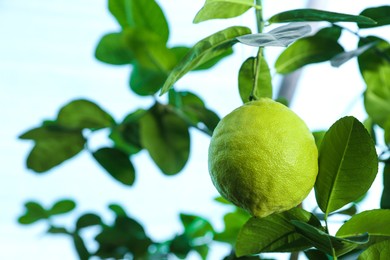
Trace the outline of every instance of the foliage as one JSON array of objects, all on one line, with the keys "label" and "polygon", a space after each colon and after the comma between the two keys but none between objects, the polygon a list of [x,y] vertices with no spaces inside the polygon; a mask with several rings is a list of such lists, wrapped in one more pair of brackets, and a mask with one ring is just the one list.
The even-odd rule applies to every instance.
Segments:
[{"label": "foliage", "polygon": [[[267,20],[262,19],[262,1],[236,0],[207,0],[193,21],[198,23],[213,19],[237,17],[250,10],[254,10],[257,20],[258,32],[253,34],[246,26],[232,26],[202,39],[191,47],[168,45],[170,27],[160,6],[153,0],[108,0],[108,8],[122,29],[102,36],[96,48],[95,57],[102,62],[114,65],[130,64],[132,68],[129,85],[131,91],[140,96],[154,96],[155,103],[147,109],[139,108],[132,111],[122,120],[114,119],[106,110],[89,100],[83,99],[75,100],[63,106],[55,119],[46,121],[21,135],[19,139],[34,140],[34,146],[27,159],[27,167],[37,173],[46,172],[82,152],[88,152],[114,180],[130,187],[135,183],[137,173],[132,163],[132,156],[145,149],[151,158],[165,176],[179,174],[188,162],[191,142],[189,127],[211,135],[219,120],[217,114],[208,108],[200,97],[188,91],[176,91],[173,85],[192,70],[208,70],[233,52],[232,45],[248,44],[258,48],[258,54],[245,60],[239,71],[238,85],[241,98],[245,102],[262,97],[272,97],[272,79],[264,48],[275,46],[285,46],[274,67],[277,73],[287,74],[314,63],[330,61],[332,65],[337,67],[354,58],[367,88],[364,94],[364,105],[369,117],[364,125],[353,117],[343,117],[327,130],[314,133],[319,150],[319,174],[315,187],[316,199],[321,213],[308,211],[299,207],[260,219],[252,218],[243,210],[236,208],[224,216],[225,229],[217,232],[209,221],[200,216],[180,214],[183,231],[160,243],[147,235],[141,223],[129,216],[123,208],[115,204],[108,206],[114,215],[114,222],[108,222],[95,213],[86,213],[76,218],[74,227],[53,225],[53,217],[73,211],[76,203],[68,199],[56,202],[52,207],[46,208],[32,200],[25,204],[26,212],[18,219],[21,224],[28,225],[40,221],[46,221],[49,234],[62,234],[71,237],[80,259],[88,259],[92,256],[103,258],[122,258],[149,259],[165,258],[172,254],[184,259],[192,250],[203,259],[207,258],[209,248],[215,241],[227,243],[233,249],[226,259],[236,259],[236,255],[256,259],[253,255],[265,252],[285,252],[304,251],[308,259],[327,259],[355,253],[360,254],[359,259],[380,259],[389,247],[390,232],[388,226],[390,203],[390,158],[389,154],[390,132],[390,46],[386,40],[370,35],[369,28],[390,25],[390,6],[369,7],[358,15],[346,14],[310,9],[291,10],[274,15]],[[376,148],[380,151],[379,161],[383,166],[384,187],[380,208],[356,214],[355,204],[369,189],[378,172],[378,159]],[[108,129],[112,145],[92,151],[88,145],[90,138],[101,129]],[[352,216],[333,236],[329,231],[328,219],[337,214]],[[345,51],[339,40],[342,32],[354,34],[360,40],[355,50]],[[98,250],[91,250],[82,231],[94,227],[99,229],[94,239],[98,244]],[[309,27],[295,22],[326,21],[327,25],[308,37]],[[355,23],[368,37],[343,27],[340,22]],[[265,24],[292,23],[280,26],[268,32],[262,32]],[[161,95],[168,92],[168,100],[162,103],[156,95],[159,90]],[[381,132],[385,147],[374,147]],[[224,199],[218,197],[217,201],[228,204]]]}]

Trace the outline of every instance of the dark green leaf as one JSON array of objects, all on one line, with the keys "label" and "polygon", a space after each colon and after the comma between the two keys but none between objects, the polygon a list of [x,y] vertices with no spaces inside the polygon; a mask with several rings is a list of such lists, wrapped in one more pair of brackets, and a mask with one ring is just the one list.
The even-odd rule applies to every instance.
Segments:
[{"label": "dark green leaf", "polygon": [[335,67],[339,67],[351,59],[357,57],[362,54],[366,51],[374,46],[375,46],[376,43],[375,42],[371,42],[358,48],[355,50],[341,53],[333,57],[330,61],[332,66]]},{"label": "dark green leaf", "polygon": [[308,64],[321,62],[329,60],[336,55],[343,52],[343,48],[339,45],[337,41],[341,33],[341,29],[337,27],[329,27],[321,30],[313,36],[308,37],[297,40],[297,41],[289,46],[278,58],[275,64],[275,67],[278,73],[286,74],[296,70]]},{"label": "dark green leaf", "polygon": [[301,234],[314,246],[318,249],[330,255],[337,254],[335,255],[340,256],[352,251],[359,246],[368,243],[369,238],[367,233],[357,236],[349,237],[344,239],[331,236],[323,231],[311,225],[304,222],[295,220],[291,220],[291,223],[296,227],[297,231]]},{"label": "dark green leaf", "polygon": [[310,260],[329,260],[328,256],[324,253],[323,252],[316,249],[309,249],[311,250],[304,251],[305,256]]},{"label": "dark green leaf", "polygon": [[130,86],[134,93],[143,96],[152,95],[156,93],[163,85],[167,77],[167,73],[160,70],[144,68],[137,63],[135,63],[132,70],[130,80]]},{"label": "dark green leaf", "polygon": [[208,20],[213,19],[230,18],[238,16],[244,13],[252,7],[255,7],[253,0],[207,0],[202,8],[196,15],[193,22],[197,23]]},{"label": "dark green leaf", "polygon": [[31,224],[39,220],[48,218],[47,212],[46,211],[41,205],[35,202],[31,201],[25,203],[25,207],[26,211],[25,214],[19,217],[18,222],[25,225]]},{"label": "dark green leaf", "polygon": [[363,125],[363,124],[353,117],[345,117],[334,123],[324,136],[319,153],[319,172],[315,186],[315,191],[317,202],[319,206],[326,216],[330,213],[357,199],[367,192],[375,178],[378,168],[378,160],[374,144],[371,137]]},{"label": "dark green leaf", "polygon": [[239,208],[235,208],[237,209],[233,212],[228,213],[223,217],[225,227],[223,231],[219,233],[216,233],[213,240],[228,243],[233,247],[235,246],[237,238],[239,232],[243,226],[248,220],[250,216],[247,212]]},{"label": "dark green leaf", "polygon": [[369,244],[375,243],[382,240],[386,239],[390,239],[390,227],[389,223],[390,215],[390,210],[384,209],[376,209],[362,212],[354,216],[341,226],[336,235],[340,237],[345,237],[367,233],[370,235],[370,240]]},{"label": "dark green leaf", "polygon": [[368,8],[362,11],[360,14],[362,16],[368,17],[376,21],[376,24],[370,24],[372,25],[366,24],[358,24],[359,28],[369,28],[381,26],[388,25],[390,24],[390,7],[388,4],[387,6],[383,6]]},{"label": "dark green leaf", "polygon": [[101,217],[97,215],[92,213],[88,213],[79,217],[76,223],[76,230],[78,231],[83,228],[92,226],[97,225],[101,225],[102,223]]},{"label": "dark green leaf", "polygon": [[360,47],[371,42],[377,42],[376,47],[367,51],[358,57],[360,71],[367,85],[367,89],[364,96],[364,103],[366,111],[373,121],[375,123],[384,128],[386,122],[390,116],[390,44],[384,40],[376,37],[368,37],[358,43]]},{"label": "dark green leaf", "polygon": [[120,216],[127,216],[127,214],[125,210],[120,205],[116,204],[110,204],[109,207],[109,209],[113,211],[115,214],[115,215],[119,217]]},{"label": "dark green leaf", "polygon": [[39,173],[47,171],[68,159],[74,156],[84,149],[85,140],[80,130],[75,131],[71,130],[66,130],[59,127],[46,126],[33,129],[21,135],[19,138],[24,139],[30,139],[34,140],[36,144],[30,153],[27,159],[27,167]]},{"label": "dark green leaf", "polygon": [[195,44],[184,58],[171,72],[161,91],[161,95],[162,94],[166,93],[173,85],[177,81],[188,72],[213,59],[214,58],[219,56],[227,51],[237,42],[236,37],[242,35],[250,33],[250,29],[245,27],[235,26],[223,30],[216,33],[202,40]]},{"label": "dark green leaf", "polygon": [[164,174],[170,175],[178,173],[183,168],[187,161],[189,156],[190,140],[187,123],[170,110],[168,106],[156,104],[140,120],[140,130],[142,146],[148,151],[153,160]]},{"label": "dark green leaf", "polygon": [[184,213],[180,214],[180,218],[185,230],[184,232],[189,238],[193,239],[206,236],[208,235],[212,236],[214,232],[214,230],[210,223],[205,219],[198,216],[183,214]]},{"label": "dark green leaf", "polygon": [[52,206],[53,207],[46,212],[51,216],[54,215],[64,214],[67,213],[71,211],[76,207],[76,203],[72,200],[60,200],[62,201],[58,201]]},{"label": "dark green leaf", "polygon": [[200,65],[193,69],[193,71],[206,70],[210,69],[211,68],[217,64],[222,60],[232,54],[233,54],[233,48],[227,48],[226,50],[217,55],[206,62]]},{"label": "dark green leaf", "polygon": [[237,38],[241,43],[252,46],[258,47],[277,46],[282,47],[286,47],[295,41],[305,36],[311,32],[311,25],[303,24],[290,23],[290,24],[278,27],[266,33],[251,34],[238,37]]},{"label": "dark green leaf", "polygon": [[120,32],[116,32],[114,33],[110,33],[103,36],[100,40],[96,48],[95,52],[95,56],[99,61],[115,65],[120,65],[129,64],[133,61],[134,57],[132,50],[128,47],[124,33]]},{"label": "dark green leaf", "polygon": [[238,236],[236,247],[236,252],[237,256],[242,256],[252,254],[257,254],[261,252],[286,252],[297,251],[309,248],[311,246],[300,234],[295,231],[295,227],[291,224],[290,220],[300,220],[307,222],[316,227],[322,228],[320,222],[311,214],[300,208],[294,208],[290,210],[280,213],[270,215],[264,218],[256,218],[252,217],[242,228]]},{"label": "dark green leaf", "polygon": [[91,256],[91,255],[86,247],[84,242],[80,235],[76,234],[73,234],[73,240],[74,246],[78,255],[80,260],[89,260]]},{"label": "dark green leaf", "polygon": [[379,243],[377,243],[371,246],[366,250],[359,256],[358,260],[387,260],[390,254],[390,240],[387,240]]},{"label": "dark green leaf", "polygon": [[252,57],[248,58],[242,65],[239,71],[238,81],[240,97],[244,103],[249,102],[249,98],[253,95],[252,98],[257,99],[264,97],[272,98],[272,80],[267,62],[261,55],[259,60]]},{"label": "dark green leaf", "polygon": [[186,258],[186,257],[191,250],[192,250],[192,246],[191,246],[189,237],[185,234],[181,234],[183,235],[177,236],[171,241],[170,246],[169,248],[170,252],[174,253],[176,256],[182,259]]},{"label": "dark green leaf", "polygon": [[321,144],[324,137],[326,133],[326,131],[316,131],[312,133],[315,139],[316,145],[319,150],[321,145]]},{"label": "dark green leaf", "polygon": [[355,22],[360,24],[364,24],[371,25],[376,23],[375,21],[367,17],[359,15],[358,16],[354,15],[332,12],[325,11],[314,9],[297,9],[295,10],[290,10],[285,12],[279,13],[271,17],[268,21],[271,23],[278,23],[312,21],[326,21],[334,23],[335,22]]},{"label": "dark green leaf", "polygon": [[380,207],[383,209],[390,209],[390,164],[386,163],[384,167],[383,174],[383,189],[380,203]]},{"label": "dark green leaf", "polygon": [[115,179],[123,184],[131,186],[135,180],[135,170],[130,160],[128,155],[120,150],[115,148],[111,148],[105,147],[107,148],[102,148],[94,152],[93,156],[102,167]]},{"label": "dark green leaf", "polygon": [[71,235],[71,234],[66,228],[62,227],[50,226],[48,230],[47,229],[47,233],[54,234],[62,234]]},{"label": "dark green leaf", "polygon": [[109,10],[118,21],[122,27],[135,27],[144,29],[155,33],[159,35],[164,42],[167,42],[169,35],[169,27],[163,12],[157,3],[153,0],[145,0],[141,1],[137,0],[109,0]]},{"label": "dark green leaf", "polygon": [[69,103],[60,109],[58,114],[57,121],[58,125],[62,126],[66,128],[79,129],[87,128],[94,129],[98,129],[108,127],[110,127],[115,121],[109,114],[103,110],[97,105],[90,101],[81,99],[79,100],[75,100]]}]

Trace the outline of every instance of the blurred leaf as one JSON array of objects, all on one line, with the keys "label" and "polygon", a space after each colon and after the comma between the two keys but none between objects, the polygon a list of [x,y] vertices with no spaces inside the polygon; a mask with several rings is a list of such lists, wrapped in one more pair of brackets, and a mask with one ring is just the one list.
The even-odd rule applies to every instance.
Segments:
[{"label": "blurred leaf", "polygon": [[224,223],[224,229],[222,232],[218,233],[215,234],[214,239],[216,241],[228,243],[233,247],[235,246],[237,238],[239,232],[243,226],[248,220],[251,216],[245,211],[240,208],[235,208],[237,209],[233,212],[228,213],[223,217]]},{"label": "blurred leaf", "polygon": [[180,172],[185,165],[189,157],[190,139],[187,123],[182,119],[172,112],[166,106],[159,104],[155,104],[140,120],[140,130],[142,146],[148,151],[151,157],[164,174],[171,175]]},{"label": "blurred leaf", "polygon": [[300,39],[289,46],[278,58],[275,64],[275,67],[278,73],[285,74],[292,72],[306,65],[325,61],[329,60],[338,54],[344,51],[341,45],[337,41],[341,33],[341,29],[333,26],[322,29],[313,36]]},{"label": "blurred leaf", "polygon": [[72,200],[64,199],[66,200],[61,200],[56,202],[52,207],[52,208],[47,211],[47,212],[50,216],[55,215],[63,214],[67,213],[71,211],[76,208],[76,203]]},{"label": "blurred leaf", "polygon": [[251,8],[255,6],[252,0],[206,0],[204,5],[196,15],[193,22],[196,23],[200,23],[200,22],[212,19],[217,19],[230,18],[238,16],[244,13]]},{"label": "blurred leaf", "polygon": [[90,101],[82,99],[74,100],[69,103],[60,109],[58,114],[57,121],[58,125],[62,126],[66,128],[79,129],[87,128],[94,129],[98,129],[102,128],[109,127],[115,122],[113,118],[107,113],[94,103]]},{"label": "blurred leaf", "polygon": [[113,178],[125,185],[129,185],[130,186],[134,184],[135,178],[135,170],[127,154],[118,149],[114,148],[105,147],[100,149],[96,151],[92,154],[96,160]]},{"label": "blurred leaf", "polygon": [[369,117],[365,120],[364,120],[363,124],[369,133],[373,140],[376,145],[376,136],[374,128],[375,124],[372,119],[372,118]]},{"label": "blurred leaf", "polygon": [[91,255],[85,245],[83,240],[80,235],[76,234],[73,234],[73,241],[75,248],[80,260],[89,260],[91,256]]},{"label": "blurred leaf", "polygon": [[206,260],[209,252],[209,246],[205,244],[205,245],[198,246],[194,246],[193,249],[198,253],[202,260]]},{"label": "blurred leaf", "polygon": [[362,16],[368,17],[376,21],[376,24],[358,24],[359,28],[369,28],[381,26],[388,25],[390,24],[390,5],[385,5],[387,6],[381,6],[368,8],[362,11],[360,14]]},{"label": "blurred leaf", "polygon": [[115,147],[125,152],[130,155],[138,153],[142,148],[140,139],[139,126],[139,121],[142,116],[147,112],[142,109],[138,109],[126,116],[122,123],[112,128],[112,132],[109,136],[114,143]]},{"label": "blurred leaf", "polygon": [[39,173],[47,171],[68,159],[74,156],[84,149],[85,140],[80,130],[75,131],[73,130],[68,130],[58,127],[43,126],[38,128],[33,129],[23,134],[18,138],[23,139],[31,139],[35,141],[35,146],[31,151],[27,159],[27,168],[31,169]]},{"label": "blurred leaf", "polygon": [[213,236],[211,235],[215,232],[211,224],[205,219],[198,216],[190,215],[181,213],[180,215],[180,219],[183,225],[185,230],[184,232],[189,238],[193,239],[206,236],[209,235]]},{"label": "blurred leaf", "polygon": [[335,67],[339,67],[351,59],[357,57],[362,54],[366,51],[374,46],[375,46],[376,43],[375,42],[371,42],[356,49],[352,51],[344,52],[341,53],[333,57],[330,61],[332,66]]},{"label": "blurred leaf", "polygon": [[210,69],[211,68],[217,64],[222,60],[227,57],[233,54],[233,48],[228,48],[222,52],[218,55],[217,55],[206,62],[194,68],[193,71],[206,70]]},{"label": "blurred leaf", "polygon": [[76,223],[76,231],[79,231],[80,229],[96,225],[101,225],[102,223],[101,217],[97,215],[92,213],[88,213],[79,217]]},{"label": "blurred leaf", "polygon": [[328,256],[324,253],[323,252],[316,249],[310,249],[305,251],[304,252],[305,256],[310,260],[329,260]]},{"label": "blurred leaf", "polygon": [[390,63],[388,59],[390,59],[390,44],[384,40],[376,37],[368,37],[358,43],[361,46],[371,42],[375,42],[377,43],[375,47],[365,52],[357,58],[358,60],[360,71],[367,85],[367,89],[364,96],[364,103],[367,114],[372,118],[373,122],[384,128],[386,122],[390,116]]},{"label": "blurred leaf", "polygon": [[321,145],[321,144],[324,137],[326,133],[326,131],[322,130],[324,131],[315,131],[312,133],[315,139],[316,145],[319,150]]},{"label": "blurred leaf", "polygon": [[153,0],[145,0],[141,1],[137,0],[109,0],[108,5],[109,9],[111,13],[117,20],[122,27],[135,27],[144,29],[155,33],[159,35],[164,42],[167,42],[169,35],[169,27],[163,12],[158,4]]},{"label": "blurred leaf", "polygon": [[275,23],[296,22],[323,21],[327,21],[332,23],[337,22],[355,22],[360,24],[364,24],[371,25],[377,23],[368,17],[363,16],[358,14],[358,16],[354,15],[339,13],[320,10],[314,9],[296,9],[294,10],[290,10],[285,12],[279,13],[271,17],[268,21],[270,23]]},{"label": "blurred leaf", "polygon": [[236,37],[242,35],[250,33],[250,29],[245,27],[235,26],[223,30],[216,33],[200,41],[194,45],[181,62],[173,69],[163,87],[160,94],[166,93],[173,85],[177,81],[188,72],[222,54],[229,50],[230,50],[231,46],[237,42]]},{"label": "blurred leaf", "polygon": [[386,239],[390,239],[390,227],[389,223],[390,215],[390,210],[384,209],[375,209],[373,210],[364,211],[356,215],[355,215],[340,227],[336,234],[339,237],[346,237],[356,235],[360,235],[366,233],[368,233],[370,237],[369,245]]},{"label": "blurred leaf", "polygon": [[238,37],[237,36],[237,40],[244,44],[257,47],[264,47],[271,46],[286,47],[295,41],[305,36],[311,32],[311,25],[303,24],[289,23],[291,24],[281,26],[274,29],[266,33],[250,34]]},{"label": "blurred leaf", "polygon": [[109,207],[109,209],[113,211],[117,217],[122,216],[127,216],[127,214],[125,210],[120,205],[116,204],[111,204],[107,207]]},{"label": "blurred leaf", "polygon": [[110,33],[103,36],[98,43],[95,52],[95,56],[97,60],[110,64],[115,65],[120,65],[129,64],[133,62],[134,56],[132,50],[127,46],[126,38],[123,32],[116,32],[114,33]]},{"label": "blurred leaf", "polygon": [[345,238],[340,238],[331,236],[325,232],[304,222],[296,220],[291,220],[291,223],[296,227],[297,231],[305,237],[313,246],[322,251],[330,255],[337,254],[335,255],[340,256],[352,251],[359,246],[364,244],[368,242],[369,238],[367,233],[361,235]]},{"label": "blurred leaf", "polygon": [[381,197],[380,206],[383,209],[390,209],[390,164],[386,163],[384,167],[383,174],[383,189]]},{"label": "blurred leaf", "polygon": [[291,220],[300,220],[307,222],[316,227],[321,228],[320,222],[310,213],[300,208],[295,208],[281,213],[276,213],[263,218],[250,218],[246,224],[242,228],[238,236],[236,247],[236,253],[238,257],[251,254],[257,254],[263,252],[286,252],[297,251],[309,248],[311,246],[300,234],[295,231],[295,227],[291,224]]},{"label": "blurred leaf", "polygon": [[358,260],[375,260],[373,259],[380,260],[386,260],[390,254],[390,240],[388,240],[378,243],[375,244],[371,246],[366,250],[359,256]]},{"label": "blurred leaf", "polygon": [[216,200],[214,201],[221,203],[221,204],[230,205],[232,206],[233,204],[224,198],[220,196],[213,199]]},{"label": "blurred leaf", "polygon": [[31,224],[39,220],[43,219],[47,219],[48,217],[46,210],[39,204],[33,201],[30,201],[25,203],[25,207],[26,211],[23,215],[18,218],[18,223],[26,225]]},{"label": "blurred leaf", "polygon": [[190,241],[189,237],[185,234],[183,234],[178,236],[177,236],[171,241],[170,246],[169,248],[170,252],[174,253],[178,258],[184,259],[192,249],[191,244],[190,246]]},{"label": "blurred leaf", "polygon": [[239,89],[239,93],[243,103],[249,102],[249,98],[253,93],[254,99],[265,97],[272,98],[272,80],[267,62],[261,55],[259,61],[253,57],[248,58],[242,65],[239,71],[238,81]]},{"label": "blurred leaf", "polygon": [[164,83],[167,78],[167,73],[159,70],[154,69],[144,68],[137,63],[135,63],[132,70],[130,80],[130,86],[133,91],[137,94],[143,96],[152,95],[158,91],[162,87]]},{"label": "blurred leaf", "polygon": [[323,139],[319,153],[319,171],[315,185],[315,192],[318,205],[325,214],[325,216],[349,203],[354,201],[367,192],[375,178],[378,168],[378,160],[374,144],[371,137],[363,125],[363,124],[353,117],[349,116],[341,119],[332,125],[325,135]]},{"label": "blurred leaf", "polygon": [[50,226],[48,230],[47,229],[47,233],[54,234],[62,234],[71,235],[71,234],[66,228],[62,227]]}]

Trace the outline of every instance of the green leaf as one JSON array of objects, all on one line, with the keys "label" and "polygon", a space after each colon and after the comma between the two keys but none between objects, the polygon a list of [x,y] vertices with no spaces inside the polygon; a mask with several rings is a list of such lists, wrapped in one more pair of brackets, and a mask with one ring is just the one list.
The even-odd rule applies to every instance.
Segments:
[{"label": "green leaf", "polygon": [[123,28],[128,27],[135,27],[144,29],[155,33],[159,35],[164,42],[167,42],[169,35],[169,27],[163,12],[158,4],[153,0],[145,0],[141,1],[137,0],[109,0],[109,9],[112,15],[116,18],[119,23]]},{"label": "green leaf", "polygon": [[259,56],[260,60],[258,60],[253,57],[248,58],[242,65],[239,71],[238,81],[240,97],[244,103],[249,102],[252,94],[254,99],[258,99],[264,97],[272,98],[272,80],[269,68],[267,63],[263,56]]},{"label": "green leaf", "polygon": [[278,73],[286,74],[294,71],[306,65],[314,63],[323,62],[329,60],[338,54],[344,51],[340,44],[337,41],[341,33],[341,29],[337,27],[329,27],[321,30],[313,36],[300,39],[289,46],[278,58],[275,64],[275,67]]},{"label": "green leaf", "polygon": [[358,43],[361,46],[371,42],[377,42],[376,47],[367,51],[358,57],[358,60],[360,71],[367,85],[367,89],[364,95],[364,103],[366,111],[373,121],[384,129],[386,121],[390,118],[390,64],[389,60],[390,54],[390,44],[384,40],[376,37],[368,37]]},{"label": "green leaf", "polygon": [[304,252],[305,256],[310,260],[329,260],[328,256],[324,253],[323,252],[316,249],[310,249],[305,251]]},{"label": "green leaf", "polygon": [[125,185],[132,186],[135,180],[135,170],[127,154],[120,150],[115,148],[110,148],[106,147],[100,149],[96,151],[92,154],[96,160],[113,178]]},{"label": "green leaf", "polygon": [[355,23],[371,25],[375,24],[376,22],[368,17],[363,16],[359,15],[358,16],[354,15],[333,12],[325,11],[314,9],[297,9],[291,10],[285,12],[279,13],[271,17],[268,21],[270,23],[275,23],[298,22],[321,21],[327,21],[332,23],[339,22],[355,22]]},{"label": "green leaf", "polygon": [[319,171],[315,185],[315,191],[317,203],[326,216],[330,213],[357,199],[367,192],[375,178],[378,168],[378,160],[374,144],[371,137],[363,125],[354,117],[349,116],[341,119],[332,125],[325,135],[323,139],[319,153]]},{"label": "green leaf", "polygon": [[388,258],[390,254],[390,240],[386,240],[386,241],[381,242],[373,245],[366,250],[360,255],[359,256],[358,260],[384,260],[388,259]]},{"label": "green leaf", "polygon": [[369,245],[386,239],[390,239],[390,227],[389,223],[390,215],[390,210],[384,209],[373,209],[375,210],[364,211],[356,215],[355,215],[340,227],[336,234],[339,237],[345,237],[364,234],[364,233],[368,233],[370,237]]},{"label": "green leaf", "polygon": [[160,70],[145,68],[141,66],[137,63],[135,63],[132,70],[130,80],[130,87],[133,92],[141,96],[153,95],[162,87],[167,78],[167,73]]},{"label": "green leaf", "polygon": [[62,234],[71,235],[71,232],[70,232],[65,228],[64,227],[50,226],[48,230],[47,229],[47,233],[54,234]]},{"label": "green leaf", "polygon": [[259,47],[276,46],[282,47],[286,47],[296,40],[305,36],[311,32],[311,25],[303,24],[290,23],[290,24],[278,27],[272,30],[267,33],[263,33],[251,34],[238,37],[237,36],[237,40],[244,44],[251,46]]},{"label": "green leaf", "polygon": [[25,203],[25,210],[26,210],[25,214],[19,217],[18,220],[19,223],[25,225],[31,224],[39,220],[48,218],[48,215],[45,209],[38,203],[33,201],[30,201]]},{"label": "green leaf", "polygon": [[219,56],[227,51],[237,42],[236,37],[242,35],[250,33],[250,29],[246,27],[234,26],[223,30],[216,33],[200,41],[194,45],[181,62],[173,69],[163,87],[161,91],[161,95],[167,92],[173,85],[177,81],[188,72],[213,59],[214,58]]},{"label": "green leaf", "polygon": [[73,234],[73,243],[77,253],[80,260],[86,260],[90,259],[91,255],[88,250],[83,240],[79,234]]},{"label": "green leaf", "polygon": [[71,200],[65,199],[67,200],[62,200],[58,201],[53,205],[51,209],[50,208],[47,212],[50,216],[55,215],[63,214],[67,213],[71,211],[76,208],[76,203],[72,200]]},{"label": "green leaf", "polygon": [[132,63],[134,56],[132,50],[128,47],[124,33],[120,32],[116,32],[114,33],[110,33],[103,36],[100,40],[96,48],[95,53],[95,58],[102,62],[114,65],[123,65]]},{"label": "green leaf", "polygon": [[58,125],[62,126],[66,128],[79,129],[87,128],[94,129],[98,129],[102,128],[109,127],[115,123],[114,119],[106,112],[93,102],[82,99],[72,101],[60,109],[58,114],[57,121]]},{"label": "green leaf", "polygon": [[318,149],[319,150],[321,146],[321,144],[326,133],[326,131],[315,131],[312,133],[315,139],[316,145]]},{"label": "green leaf", "polygon": [[317,202],[319,206],[326,216],[330,213],[357,199],[367,192],[375,178],[378,170],[378,158],[375,150],[375,146],[370,135],[362,124],[354,117],[349,116],[340,119],[332,125],[325,135],[319,151],[319,171],[315,187],[315,191]]},{"label": "green leaf", "polygon": [[332,255],[340,256],[352,251],[359,246],[368,243],[369,238],[367,233],[357,236],[350,237],[346,238],[340,238],[332,236],[321,230],[313,226],[301,221],[295,220],[291,220],[291,223],[296,227],[298,232],[304,236],[313,246],[325,253]]},{"label": "green leaf", "polygon": [[[215,234],[214,239],[216,241],[227,243],[234,247],[236,243],[237,237],[240,231],[243,226],[248,220],[251,216],[245,211],[240,208],[235,208],[237,209],[233,212],[227,213],[223,218],[225,227],[223,231]],[[230,204],[231,206],[231,203],[227,203]]]},{"label": "green leaf", "polygon": [[251,254],[257,254],[263,252],[286,252],[297,251],[309,248],[311,246],[300,234],[295,231],[295,227],[291,224],[290,220],[301,220],[317,227],[321,228],[320,222],[311,213],[299,208],[294,208],[290,210],[280,213],[270,215],[264,218],[256,218],[252,217],[242,228],[238,236],[236,246],[236,253],[238,257]]},{"label": "green leaf", "polygon": [[253,0],[206,0],[204,5],[196,15],[193,22],[196,23],[200,23],[200,22],[212,19],[217,19],[230,18],[238,16],[244,13],[252,7],[255,7]]},{"label": "green leaf", "polygon": [[107,207],[115,213],[115,215],[119,217],[120,216],[127,216],[127,214],[125,210],[120,205],[116,204],[111,204]]},{"label": "green leaf", "polygon": [[185,235],[192,239],[192,240],[198,238],[213,234],[214,230],[212,226],[207,220],[203,218],[198,216],[185,214],[181,213],[180,215],[180,219],[184,227],[185,231],[184,230]]},{"label": "green leaf", "polygon": [[174,253],[176,256],[182,259],[186,258],[188,254],[192,249],[192,246],[191,246],[189,237],[185,234],[181,234],[183,235],[174,236],[176,237],[171,241],[169,248],[170,252]]},{"label": "green leaf", "polygon": [[390,209],[390,164],[386,163],[384,167],[383,174],[383,189],[380,203],[380,207],[383,209]]},{"label": "green leaf", "polygon": [[142,146],[148,151],[151,157],[164,174],[171,175],[178,173],[185,165],[189,157],[190,139],[187,122],[168,109],[170,107],[159,104],[155,104],[140,120],[140,133]]},{"label": "green leaf", "polygon": [[362,16],[368,17],[376,21],[376,24],[368,25],[370,24],[358,24],[359,28],[369,28],[381,26],[388,25],[390,24],[390,5],[385,5],[387,6],[380,6],[376,7],[368,8],[362,11],[360,14]]},{"label": "green leaf", "polygon": [[44,126],[33,129],[23,134],[18,138],[23,139],[31,139],[35,141],[35,146],[31,151],[27,159],[27,167],[39,173],[47,171],[68,159],[74,156],[84,149],[85,140],[80,130],[75,131],[73,130],[66,130],[60,127]]},{"label": "green leaf", "polygon": [[97,215],[92,213],[88,213],[79,217],[76,223],[76,230],[79,231],[80,229],[96,225],[100,225],[103,223],[100,217],[100,216]]}]

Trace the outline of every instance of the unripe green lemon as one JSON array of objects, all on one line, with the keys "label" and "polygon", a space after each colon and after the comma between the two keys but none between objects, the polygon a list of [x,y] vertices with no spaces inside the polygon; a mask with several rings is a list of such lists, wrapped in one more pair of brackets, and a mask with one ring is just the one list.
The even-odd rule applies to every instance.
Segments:
[{"label": "unripe green lemon", "polygon": [[312,134],[302,119],[287,107],[268,98],[262,98],[256,101],[249,102],[235,110],[222,119],[214,131],[209,148],[209,170],[213,183],[221,195],[234,204],[246,210],[255,217],[264,217],[273,213],[287,210],[299,205],[312,189],[314,185],[318,171],[318,151]]}]

